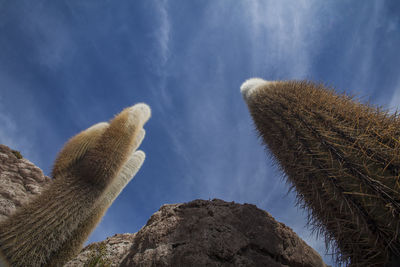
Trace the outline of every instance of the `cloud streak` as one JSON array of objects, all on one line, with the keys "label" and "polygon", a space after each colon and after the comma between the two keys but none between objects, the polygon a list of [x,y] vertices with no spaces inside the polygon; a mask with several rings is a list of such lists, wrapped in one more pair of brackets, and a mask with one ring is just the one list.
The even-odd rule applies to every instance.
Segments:
[{"label": "cloud streak", "polygon": [[156,107],[164,112],[171,104],[171,100],[170,95],[166,86],[167,79],[169,75],[168,65],[168,61],[170,57],[170,47],[171,24],[168,11],[168,0],[163,0],[161,1],[156,1],[150,2],[151,8],[154,12],[154,19],[157,23],[155,29],[151,34],[154,44],[152,45],[153,49],[153,53],[151,54],[149,59],[151,71],[156,75],[157,79],[150,84],[155,100],[156,98],[158,104]]},{"label": "cloud streak", "polygon": [[[303,212],[292,207],[294,203],[294,192],[285,198],[287,187],[281,180],[282,174],[275,168],[271,167],[273,160],[267,158],[253,129],[250,117],[239,93],[239,84],[249,77],[240,75],[255,75],[270,79],[299,79],[312,78],[315,59],[321,53],[325,40],[326,30],[334,30],[334,25],[330,19],[340,13],[339,9],[334,8],[327,11],[329,18],[325,18],[323,7],[316,1],[280,1],[243,1],[238,9],[232,4],[210,3],[205,10],[203,19],[207,23],[202,23],[187,42],[187,48],[179,52],[185,60],[185,67],[173,69],[179,77],[180,89],[179,94],[182,101],[180,124],[181,133],[177,135],[172,126],[168,131],[171,136],[184,136],[174,139],[176,153],[184,156],[186,164],[179,166],[194,186],[187,189],[194,190],[193,194],[203,198],[215,197],[242,202],[251,202],[272,213],[273,216],[287,224],[320,253],[325,255],[325,244],[306,228],[306,216]],[[237,38],[237,44],[247,48],[250,58],[244,58],[237,54],[235,60],[231,59],[230,54],[222,49],[217,53],[207,55],[201,52],[212,48],[229,46],[234,50]],[[230,24],[232,15],[246,31],[236,32],[225,26]],[[242,74],[235,68],[236,64],[242,66]],[[369,72],[368,68],[360,71],[364,75]],[[365,59],[364,65],[371,64],[369,59]],[[210,40],[213,35],[222,37]],[[324,258],[329,264],[330,256]],[[363,13],[364,18],[369,13]]]},{"label": "cloud streak", "polygon": [[[272,167],[272,162],[266,158],[264,150],[256,136],[246,107],[239,91],[239,87],[244,78],[235,79],[229,57],[223,50],[220,54],[204,56],[201,51],[207,50],[209,46],[218,46],[230,41],[229,29],[222,26],[221,18],[230,21],[224,12],[232,12],[231,7],[227,7],[218,2],[208,6],[204,12],[208,16],[201,18],[208,23],[202,23],[187,42],[187,48],[179,53],[185,61],[185,65],[173,69],[179,78],[179,91],[174,93],[180,97],[175,101],[181,103],[179,116],[165,114],[166,120],[165,129],[173,145],[172,149],[182,160],[178,167],[180,172],[185,174],[185,181],[180,183],[177,202],[184,192],[197,198],[220,198],[230,201],[253,203],[270,212],[277,218],[293,217],[296,225],[292,224],[296,231],[303,228],[305,224],[305,217],[295,208],[281,210],[286,206],[293,206],[293,198],[284,198],[287,188],[281,178],[282,174]],[[217,43],[208,43],[210,31],[225,36]],[[245,65],[249,63],[257,68],[264,59],[255,57],[247,62],[235,62]],[[248,23],[248,19],[243,17],[241,23]],[[290,210],[290,216],[283,215]],[[238,16],[234,13],[232,19]],[[298,70],[291,72],[299,74]],[[208,67],[209,72],[205,71]]]},{"label": "cloud streak", "polygon": [[322,30],[317,23],[313,23],[318,16],[318,10],[316,1],[266,1],[250,0],[252,1],[242,1],[245,19],[248,23],[250,31],[249,36],[251,40],[253,71],[257,72],[261,70],[267,75],[284,75],[285,78],[296,79],[304,78],[309,76],[310,56],[313,50],[318,49],[318,33]]},{"label": "cloud streak", "polygon": [[165,67],[166,64],[170,55],[169,47],[170,37],[171,26],[170,25],[169,15],[167,9],[167,4],[168,4],[167,0],[163,0],[161,1],[156,3],[156,8],[159,15],[160,22],[157,41],[158,40],[160,51],[160,57],[161,61],[160,63],[161,67]]},{"label": "cloud streak", "polygon": [[[397,37],[398,18],[386,19],[384,1],[368,5],[345,1],[290,0],[196,1],[135,1],[122,1],[56,2],[51,5],[4,4],[6,12],[0,19],[0,25],[11,29],[0,36],[1,60],[0,84],[6,89],[0,100],[0,138],[25,149],[25,138],[37,142],[46,128],[46,142],[51,136],[58,140],[34,147],[31,151],[45,151],[49,163],[57,151],[49,152],[52,147],[60,147],[68,136],[101,120],[106,120],[132,99],[148,102],[153,107],[153,117],[146,126],[147,133],[143,148],[148,155],[142,170],[116,201],[90,241],[98,241],[114,233],[139,229],[150,215],[164,203],[182,202],[198,198],[217,198],[255,204],[291,227],[323,255],[323,242],[315,239],[305,227],[306,215],[294,207],[294,193],[286,194],[287,188],[274,161],[258,139],[246,106],[239,91],[240,84],[246,79],[256,76],[271,80],[284,79],[304,79],[321,80],[339,87],[363,93],[375,93],[375,101],[382,103],[389,100],[391,106],[397,107],[400,102],[400,81],[398,77]],[[18,106],[14,108],[7,96],[12,96]],[[23,119],[19,109],[29,110]],[[393,89],[380,92],[380,88]],[[115,217],[125,218],[116,222]],[[25,126],[31,131],[23,132]]]}]

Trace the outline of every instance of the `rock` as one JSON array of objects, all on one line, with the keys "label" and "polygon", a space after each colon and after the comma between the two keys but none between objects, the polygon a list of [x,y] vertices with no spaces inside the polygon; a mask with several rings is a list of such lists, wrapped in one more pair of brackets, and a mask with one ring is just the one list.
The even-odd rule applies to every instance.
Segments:
[{"label": "rock", "polygon": [[0,221],[5,220],[13,212],[24,203],[28,201],[36,195],[40,194],[51,181],[49,177],[45,176],[41,170],[28,160],[20,157],[18,153],[5,146],[0,144]]},{"label": "rock", "polygon": [[211,201],[197,200],[183,204],[164,205],[152,216],[144,227],[136,234],[117,235],[102,242],[87,246],[75,260],[69,262],[66,266],[83,266],[99,259],[103,262],[112,266],[261,266],[282,267],[286,266],[321,267],[326,266],[317,252],[310,247],[289,228],[282,223],[278,222],[268,213],[259,209],[255,205],[231,203],[216,199]]},{"label": "rock", "polygon": [[293,267],[300,266],[325,266],[319,254],[310,247],[302,240],[288,227],[278,222],[265,211],[258,209],[255,205],[230,203],[217,199],[212,201],[196,200],[185,204],[165,205],[151,217],[147,224],[136,234],[132,247],[120,266],[278,266],[289,266]]},{"label": "rock", "polygon": [[[261,266],[282,267],[286,266],[295,267],[322,267],[326,266],[317,252],[310,247],[289,228],[282,223],[278,222],[269,214],[253,205],[247,204],[240,204],[216,199],[211,201],[195,200],[188,203],[164,205],[150,218],[145,226],[137,234],[118,234],[101,242],[93,243],[85,247],[77,257],[69,262],[64,266],[216,266]],[[48,177],[43,175],[42,171],[33,164],[20,156],[4,145],[0,145],[0,221],[5,219],[20,206],[42,191],[52,180]]]},{"label": "rock", "polygon": [[[113,266],[119,266],[121,262],[128,252],[132,244],[136,234],[117,234],[112,237],[110,237],[103,241],[90,244],[84,248],[78,256],[74,259],[65,264],[64,267],[83,266]],[[95,262],[99,263],[97,265],[93,264]]]}]

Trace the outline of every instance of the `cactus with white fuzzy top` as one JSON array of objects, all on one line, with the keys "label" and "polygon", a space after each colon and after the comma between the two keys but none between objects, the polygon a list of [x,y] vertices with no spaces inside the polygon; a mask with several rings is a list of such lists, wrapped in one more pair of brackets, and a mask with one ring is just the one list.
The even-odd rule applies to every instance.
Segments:
[{"label": "cactus with white fuzzy top", "polygon": [[241,91],[246,101],[259,134],[280,165],[297,194],[299,203],[309,211],[309,223],[326,236],[326,241],[335,247],[338,262],[355,266],[384,266],[400,255],[400,119],[396,114],[392,115],[380,108],[363,104],[344,94],[338,94],[332,89],[327,89],[323,85],[305,81],[267,81],[257,78],[246,81],[241,87]]},{"label": "cactus with white fuzzy top", "polygon": [[136,151],[144,136],[143,126],[150,116],[150,108],[144,104],[138,104],[124,110],[109,123],[99,123],[82,132],[69,140],[59,154],[55,162],[52,174],[54,179],[48,188],[30,202],[20,208],[6,220],[0,224],[0,266],[6,265],[17,266],[61,266],[76,255],[80,250],[83,243],[98,223],[106,211],[121,191],[137,172],[143,163],[145,156],[143,151]]}]

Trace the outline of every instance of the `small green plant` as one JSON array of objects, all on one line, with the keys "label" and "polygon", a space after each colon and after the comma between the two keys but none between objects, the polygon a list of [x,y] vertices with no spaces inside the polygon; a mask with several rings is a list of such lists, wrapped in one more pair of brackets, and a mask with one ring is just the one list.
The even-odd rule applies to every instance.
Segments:
[{"label": "small green plant", "polygon": [[22,154],[18,151],[16,150],[12,150],[12,152],[16,157],[18,159],[22,159],[23,158]]},{"label": "small green plant", "polygon": [[110,260],[106,258],[106,247],[105,243],[101,243],[97,244],[93,244],[89,249],[92,249],[88,259],[84,265],[84,267],[107,267],[111,266],[111,264]]}]

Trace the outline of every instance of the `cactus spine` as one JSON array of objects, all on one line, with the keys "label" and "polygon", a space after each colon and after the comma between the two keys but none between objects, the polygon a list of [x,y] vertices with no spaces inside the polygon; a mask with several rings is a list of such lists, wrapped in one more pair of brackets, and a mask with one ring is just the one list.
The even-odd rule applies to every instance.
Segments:
[{"label": "cactus spine", "polygon": [[56,252],[52,254],[48,263],[46,265],[50,267],[55,266],[62,266],[70,259],[77,255],[82,250],[82,245],[99,222],[113,202],[123,189],[135,175],[140,168],[146,155],[141,151],[136,151],[130,158],[121,171],[117,179],[112,183],[99,202],[94,208],[86,220],[80,223],[75,231],[71,235]]},{"label": "cactus spine", "polygon": [[258,132],[286,174],[288,179],[297,193],[299,203],[309,211],[309,222],[315,229],[324,234],[327,242],[335,247],[338,262],[355,266],[383,266],[400,255],[400,191],[400,149],[400,120],[397,115],[389,115],[387,111],[368,105],[364,105],[344,94],[340,95],[331,89],[326,89],[322,85],[304,81],[284,81],[270,82],[256,78],[246,81],[240,89],[246,101]]},{"label": "cactus spine", "polygon": [[53,169],[53,181],[48,188],[30,202],[19,209],[9,218],[0,224],[0,263],[15,266],[61,266],[73,256],[81,247],[86,238],[96,225],[116,197],[140,167],[144,159],[144,153],[140,151],[134,151],[139,145],[144,136],[143,126],[150,116],[150,108],[144,104],[138,104],[130,108],[125,109],[108,124],[104,123],[97,124],[69,140],[60,153]]}]

